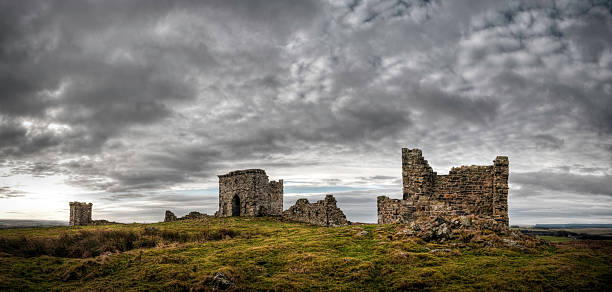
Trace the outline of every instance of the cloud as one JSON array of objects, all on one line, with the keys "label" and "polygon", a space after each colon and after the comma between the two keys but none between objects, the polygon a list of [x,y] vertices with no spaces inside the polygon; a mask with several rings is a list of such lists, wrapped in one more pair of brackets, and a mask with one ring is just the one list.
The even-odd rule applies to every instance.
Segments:
[{"label": "cloud", "polygon": [[558,149],[562,147],[564,143],[564,140],[547,134],[538,134],[540,135],[535,135],[534,134],[533,139],[536,145],[541,148],[548,149]]},{"label": "cloud", "polygon": [[23,196],[28,193],[25,192],[13,189],[10,187],[0,187],[0,199],[9,199],[17,197],[23,197]]},{"label": "cloud", "polygon": [[19,161],[11,165],[11,174],[16,175],[30,175],[36,177],[43,177],[55,175],[61,173],[61,171],[56,164],[52,163],[37,161]]},{"label": "cloud", "polygon": [[520,193],[526,196],[535,195],[543,193],[566,192],[584,196],[595,195],[601,195],[612,196],[612,175],[590,175],[566,173],[538,172],[532,172],[530,173],[513,173],[511,182],[518,184],[522,187]]},{"label": "cloud", "polygon": [[[511,157],[511,181],[523,189],[510,190],[514,200],[521,204],[535,193],[607,195],[601,178],[610,175],[612,135],[612,40],[612,19],[609,4],[578,1],[548,2],[518,1],[510,3],[495,1],[219,1],[162,3],[140,0],[127,3],[68,1],[16,1],[0,3],[0,154],[3,179],[27,176],[33,181],[39,176],[61,176],[67,184],[91,192],[91,198],[104,194],[106,205],[164,199],[152,196],[149,192],[214,187],[218,173],[240,168],[261,167],[282,177],[298,178],[316,186],[378,185],[384,188],[399,184],[400,147],[421,147],[434,168],[440,171],[460,164],[488,164],[497,154]],[[360,196],[341,201],[370,219],[358,204]],[[576,174],[559,174],[568,165]],[[543,180],[530,180],[527,173]]]},{"label": "cloud", "polygon": [[123,193],[121,194],[113,194],[109,197],[105,198],[104,199],[112,201],[117,201],[125,199],[134,199],[141,198],[145,197],[145,195],[137,193]]}]

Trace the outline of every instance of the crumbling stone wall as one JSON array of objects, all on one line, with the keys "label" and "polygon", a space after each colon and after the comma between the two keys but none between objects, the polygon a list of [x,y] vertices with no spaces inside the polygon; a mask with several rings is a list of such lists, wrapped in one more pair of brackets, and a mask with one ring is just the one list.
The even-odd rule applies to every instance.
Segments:
[{"label": "crumbling stone wall", "polygon": [[315,203],[311,203],[306,199],[298,199],[293,207],[291,207],[283,212],[283,218],[294,221],[307,223],[315,225],[331,227],[341,226],[349,224],[344,214],[336,205],[336,199],[331,195],[326,195],[325,200],[320,200]]},{"label": "crumbling stone wall", "polygon": [[169,222],[181,220],[194,219],[201,219],[210,217],[208,216],[210,215],[200,213],[196,211],[193,211],[186,215],[182,217],[178,217],[172,212],[166,209],[165,214],[164,222]]},{"label": "crumbling stone wall", "polygon": [[261,169],[250,169],[234,171],[224,175],[219,175],[219,209],[215,216],[225,217],[232,216],[278,216],[282,215],[283,200],[283,180],[275,181],[269,181],[265,171]]},{"label": "crumbling stone wall", "polygon": [[69,202],[70,209],[70,213],[69,226],[75,226],[92,224],[92,203],[76,202]]},{"label": "crumbling stone wall", "polygon": [[433,218],[440,216],[457,216],[468,217],[476,224],[482,226],[490,226],[495,223],[507,228],[508,224],[507,202],[508,188],[508,157],[499,155],[490,166],[463,166],[451,169],[448,175],[437,175],[422,156],[421,150],[402,148],[402,157],[403,200],[399,200],[381,196],[377,198],[379,224],[402,223],[410,223],[418,219]]}]

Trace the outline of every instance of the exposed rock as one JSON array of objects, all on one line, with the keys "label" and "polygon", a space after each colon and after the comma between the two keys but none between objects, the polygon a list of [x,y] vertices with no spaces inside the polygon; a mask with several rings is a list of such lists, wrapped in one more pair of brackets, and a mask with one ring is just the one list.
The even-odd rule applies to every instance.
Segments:
[{"label": "exposed rock", "polygon": [[283,212],[283,218],[294,221],[307,223],[320,226],[333,227],[341,226],[349,224],[344,214],[336,205],[336,201],[333,195],[326,195],[325,200],[320,200],[315,203],[311,203],[306,199],[298,199],[293,207],[291,207]]},{"label": "exposed rock", "polygon": [[216,272],[214,275],[207,283],[211,288],[221,290],[226,290],[234,286],[234,284],[230,278],[228,276],[221,272]]},{"label": "exposed rock", "polygon": [[224,175],[219,175],[219,209],[214,216],[224,217],[235,216],[278,216],[282,215],[283,201],[283,180],[275,181],[269,181],[265,171],[261,169],[250,169],[234,171]]},{"label": "exposed rock", "polygon": [[[378,207],[378,224],[408,223],[419,221],[429,222],[433,224],[430,229],[432,238],[440,238],[447,237],[453,225],[472,226],[479,229],[487,229],[502,232],[508,229],[507,195],[508,191],[508,158],[504,156],[499,156],[493,161],[493,165],[485,166],[463,166],[456,168],[452,168],[448,175],[437,175],[422,156],[421,150],[402,148],[403,200],[379,196],[377,201]],[[444,217],[454,217],[462,222],[433,222]]]},{"label": "exposed rock", "polygon": [[434,218],[420,218],[407,225],[400,226],[394,236],[399,237],[418,237],[426,241],[433,241],[437,242],[452,241],[456,244],[463,245],[467,243],[485,246],[509,247],[521,250],[547,244],[545,241],[533,236],[523,235],[518,230],[500,229],[496,229],[497,222],[491,223],[490,228],[480,228],[488,222],[479,222],[473,223],[475,219],[467,220],[462,217],[449,217],[439,216]]},{"label": "exposed rock", "polygon": [[448,220],[441,216],[439,216],[431,220],[423,220],[423,219],[411,222],[409,229],[404,233],[416,236],[422,238],[427,241],[436,240],[441,240],[450,239],[452,234],[452,229],[459,227],[454,225],[452,221]]},{"label": "exposed rock", "polygon": [[168,210],[166,210],[165,213],[165,217],[164,222],[170,222],[178,220],[174,213]]},{"label": "exposed rock", "polygon": [[356,235],[359,237],[364,237],[368,235],[369,234],[367,230],[366,232],[365,230],[360,232]]},{"label": "exposed rock", "polygon": [[216,272],[213,276],[206,279],[198,283],[194,286],[189,289],[190,292],[211,291],[215,291],[234,290],[235,283],[227,275],[222,272]]}]

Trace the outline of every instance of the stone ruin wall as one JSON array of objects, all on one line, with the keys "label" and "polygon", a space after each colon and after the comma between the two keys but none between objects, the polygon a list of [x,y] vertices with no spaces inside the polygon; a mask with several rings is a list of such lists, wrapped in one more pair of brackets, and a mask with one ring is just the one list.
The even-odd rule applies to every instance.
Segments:
[{"label": "stone ruin wall", "polygon": [[284,192],[283,179],[276,181],[270,181],[268,185],[268,192],[269,200],[264,197],[260,197],[260,205],[264,206],[269,203],[269,207],[270,213],[269,211],[268,215],[281,216],[283,211],[283,196]]},{"label": "stone ruin wall", "polygon": [[76,202],[70,202],[69,204],[70,208],[70,212],[69,225],[72,226],[88,225],[93,223],[92,218],[92,203]]},{"label": "stone ruin wall", "polygon": [[311,203],[306,199],[298,199],[293,207],[291,207],[283,212],[283,218],[293,221],[302,222],[320,226],[333,227],[341,226],[349,224],[344,214],[336,205],[336,199],[331,195],[326,195],[325,200],[320,200],[315,203]]},{"label": "stone ruin wall", "polygon": [[177,217],[174,213],[169,210],[165,210],[165,215],[164,222],[170,222],[182,220],[193,219],[201,219],[210,217],[206,214],[203,214],[196,211],[193,211],[186,215],[182,217]]},{"label": "stone ruin wall", "polygon": [[507,205],[508,185],[508,158],[504,156],[498,156],[490,166],[464,166],[452,168],[448,175],[437,175],[422,156],[421,150],[402,148],[402,159],[403,199],[399,200],[381,196],[377,198],[379,224],[402,223],[409,223],[419,219],[432,219],[438,216],[459,216],[466,217],[476,225],[491,226],[491,221],[507,229],[508,226],[508,209]]},{"label": "stone ruin wall", "polygon": [[239,199],[239,216],[278,216],[282,215],[283,201],[283,181],[269,181],[265,171],[260,169],[251,169],[234,171],[224,175],[219,175],[219,210],[216,215],[222,217],[232,216],[233,212],[232,208],[234,197],[237,195]]}]

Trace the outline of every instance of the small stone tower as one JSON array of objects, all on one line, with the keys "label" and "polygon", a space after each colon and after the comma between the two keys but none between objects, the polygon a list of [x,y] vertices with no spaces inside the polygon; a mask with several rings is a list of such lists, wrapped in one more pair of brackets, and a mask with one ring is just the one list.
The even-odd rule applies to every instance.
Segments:
[{"label": "small stone tower", "polygon": [[220,217],[239,216],[278,216],[282,215],[283,201],[283,180],[275,181],[269,181],[265,171],[261,169],[249,169],[233,171],[223,175],[219,175],[219,211],[215,214]]},{"label": "small stone tower", "polygon": [[76,202],[70,202],[70,216],[69,225],[72,226],[87,225],[92,223],[92,203]]}]

